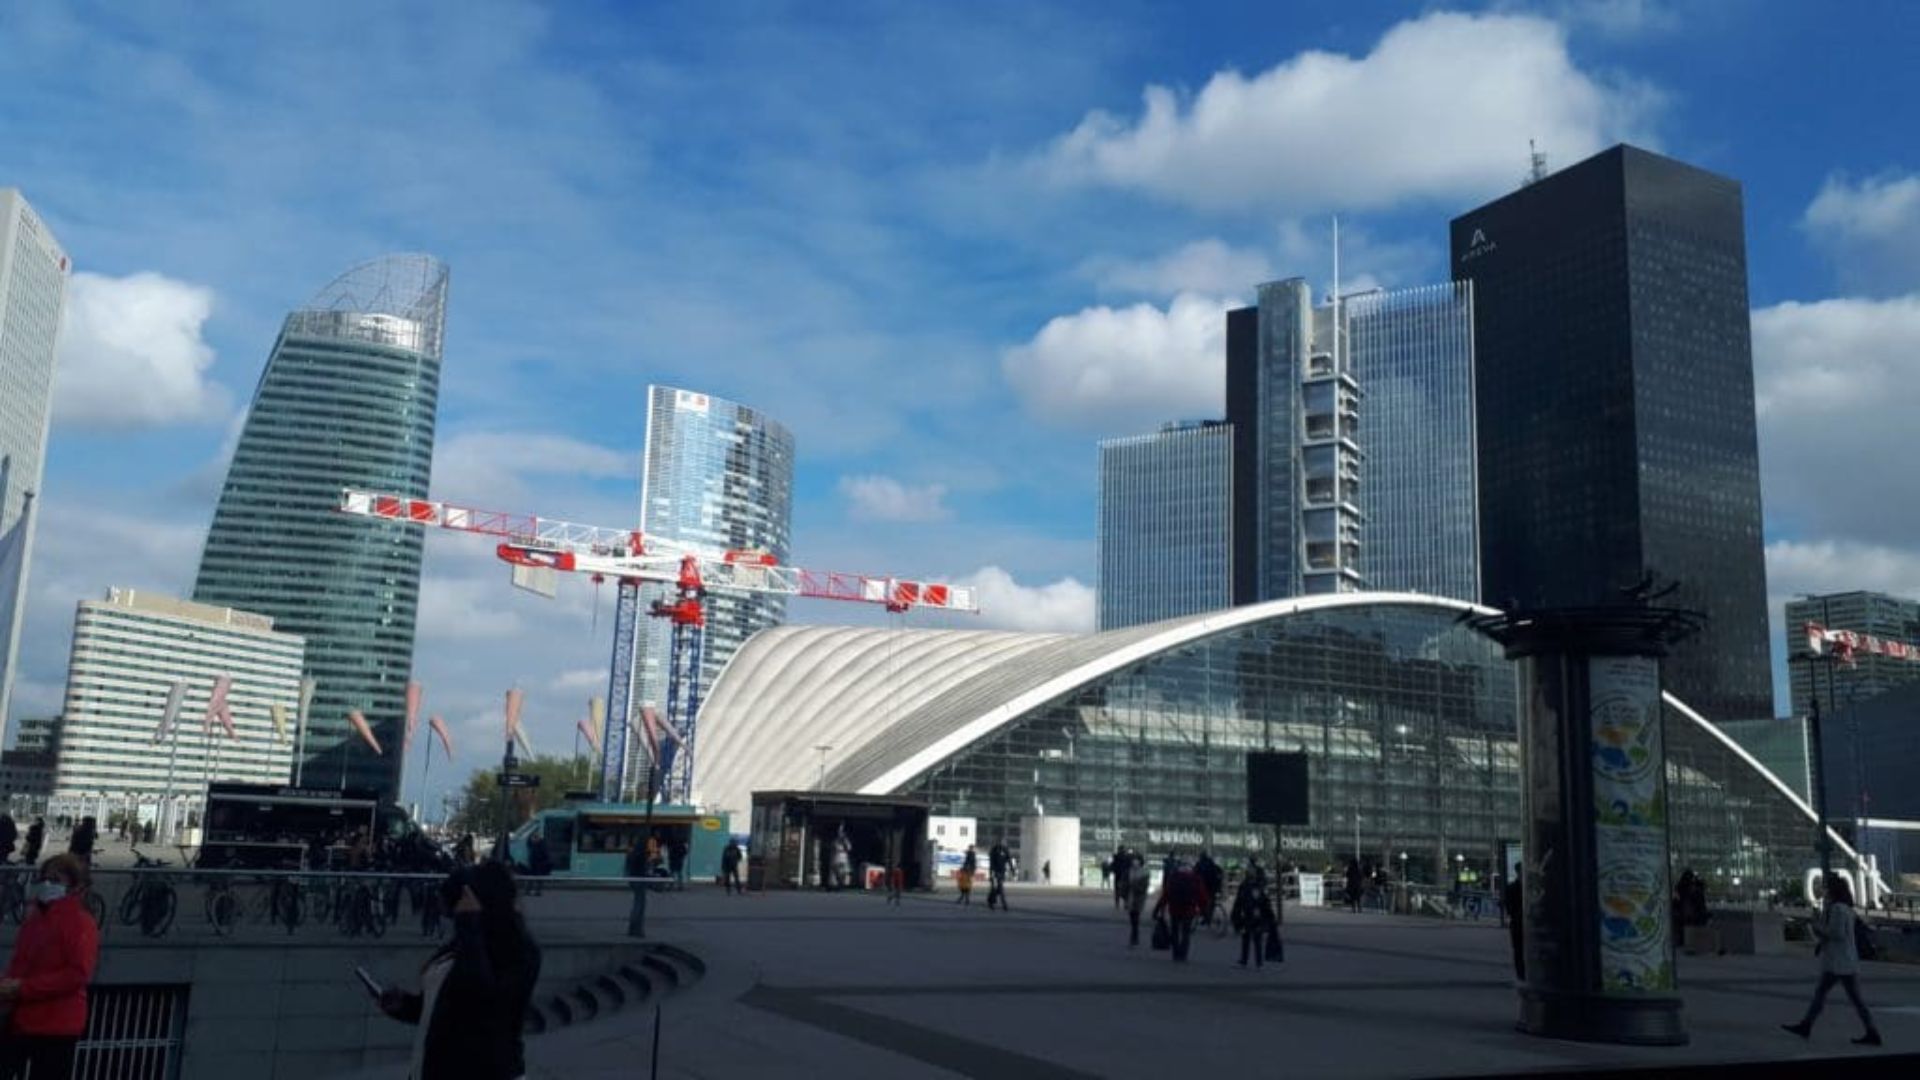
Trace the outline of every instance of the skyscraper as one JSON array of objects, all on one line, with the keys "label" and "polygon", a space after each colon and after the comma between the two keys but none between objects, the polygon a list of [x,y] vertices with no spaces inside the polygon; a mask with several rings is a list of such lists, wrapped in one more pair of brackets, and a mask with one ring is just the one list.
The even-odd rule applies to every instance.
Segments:
[{"label": "skyscraper", "polygon": [[[316,681],[303,747],[302,782],[308,785],[367,787],[398,794],[406,686],[412,663],[423,538],[418,528],[336,513],[342,488],[358,486],[425,498],[430,480],[448,281],[447,267],[427,255],[394,255],[353,267],[286,319],[255,393],[207,538],[192,599],[270,616],[277,630],[306,638],[306,674]],[[381,757],[353,734],[347,716],[362,710],[386,753]]]},{"label": "skyscraper", "polygon": [[1769,648],[1741,189],[1736,181],[1632,147],[1617,146],[1454,219],[1450,230],[1454,277],[1473,281],[1484,598],[1496,607],[1608,604],[1649,575],[1680,586],[1666,601],[1701,610],[1711,619],[1704,632],[1682,644],[1663,666],[1667,687],[1711,719],[1771,716]]},{"label": "skyscraper", "polygon": [[1222,421],[1194,421],[1168,424],[1155,434],[1108,440],[1100,444],[1098,627],[1104,630],[1229,607],[1232,601],[1232,429]]},{"label": "skyscraper", "polygon": [[1298,595],[1366,589],[1473,598],[1479,593],[1474,444],[1472,286],[1457,284],[1365,293],[1314,306],[1307,282],[1297,278],[1259,286],[1257,306],[1227,313],[1227,413],[1233,429],[1233,603],[1243,604]]},{"label": "skyscraper", "polygon": [[[1920,602],[1877,592],[1855,591],[1797,598],[1785,604],[1785,629],[1788,655],[1804,651],[1804,624],[1814,623],[1833,630],[1848,630],[1890,641],[1920,646]],[[1807,716],[1813,695],[1817,692],[1826,715],[1832,717],[1855,704],[1861,704],[1899,686],[1920,681],[1920,662],[1868,650],[1857,650],[1851,665],[1795,662],[1788,665],[1792,716]]]},{"label": "skyscraper", "polygon": [[40,488],[49,427],[54,365],[69,268],[68,257],[17,189],[0,188],[0,741],[4,741],[24,610],[35,517],[31,505]]},{"label": "skyscraper", "polygon": [[[649,387],[641,505],[641,528],[647,535],[718,548],[767,552],[784,564],[789,558],[794,459],[794,438],[784,426],[754,408],[701,393],[654,384]],[[708,688],[748,636],[784,622],[787,602],[783,596],[714,591],[704,599],[706,619],[701,684]],[[640,669],[635,703],[652,703],[664,709],[667,701],[671,630],[667,619],[648,619],[637,661]],[[642,762],[644,750],[634,745],[628,753]],[[646,775],[630,767],[629,777]]]}]

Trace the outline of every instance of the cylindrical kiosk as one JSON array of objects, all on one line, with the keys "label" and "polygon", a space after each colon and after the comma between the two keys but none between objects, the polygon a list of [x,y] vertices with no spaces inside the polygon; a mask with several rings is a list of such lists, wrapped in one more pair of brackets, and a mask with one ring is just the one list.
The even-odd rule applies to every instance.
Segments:
[{"label": "cylindrical kiosk", "polygon": [[1507,613],[1474,621],[1520,663],[1521,746],[1525,842],[1521,878],[1524,979],[1520,987],[1520,1030],[1545,1037],[1650,1045],[1680,1045],[1687,1041],[1675,979],[1660,663],[1671,645],[1699,629],[1702,616],[1679,609],[1623,606]]}]

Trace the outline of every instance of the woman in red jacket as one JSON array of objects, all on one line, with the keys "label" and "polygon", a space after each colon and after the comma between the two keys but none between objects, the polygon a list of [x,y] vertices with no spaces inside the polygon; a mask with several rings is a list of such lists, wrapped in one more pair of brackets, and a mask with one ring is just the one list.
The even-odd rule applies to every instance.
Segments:
[{"label": "woman in red jacket", "polygon": [[86,864],[70,853],[51,857],[42,865],[31,909],[16,938],[12,957],[0,982],[0,1004],[12,1007],[4,1038],[0,1038],[0,1077],[9,1080],[25,1075],[30,1065],[32,1080],[67,1080],[72,1074],[76,1046],[85,1029],[87,1014],[86,988],[92,978],[98,955],[98,929],[81,902],[90,880]]}]

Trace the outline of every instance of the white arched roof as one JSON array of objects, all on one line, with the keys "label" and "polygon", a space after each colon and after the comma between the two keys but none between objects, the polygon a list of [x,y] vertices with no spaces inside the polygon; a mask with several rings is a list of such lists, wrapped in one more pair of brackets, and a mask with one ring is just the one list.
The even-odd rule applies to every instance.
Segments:
[{"label": "white arched roof", "polygon": [[1412,593],[1348,593],[1277,600],[1089,635],[807,626],[770,628],[749,639],[725,668],[700,712],[696,770],[700,801],[744,816],[754,791],[812,788],[821,781],[822,747],[826,745],[824,789],[890,794],[922,772],[1034,709],[1128,665],[1200,639],[1264,621],[1310,612],[1381,606],[1422,606],[1450,614],[1494,614],[1492,609],[1456,600]]}]

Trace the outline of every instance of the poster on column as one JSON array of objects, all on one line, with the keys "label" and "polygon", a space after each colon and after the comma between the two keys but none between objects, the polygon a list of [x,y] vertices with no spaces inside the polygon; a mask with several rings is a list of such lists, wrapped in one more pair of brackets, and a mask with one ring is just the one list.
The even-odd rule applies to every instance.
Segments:
[{"label": "poster on column", "polygon": [[1593,657],[1589,663],[1592,764],[1602,993],[1626,995],[1674,988],[1672,960],[1666,835],[1667,817],[1657,660],[1637,657]]}]

